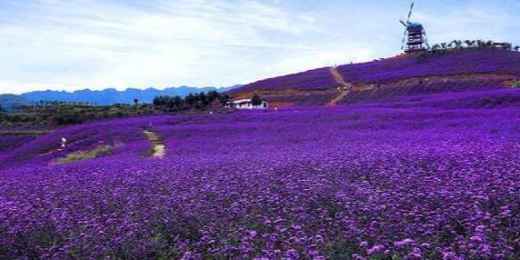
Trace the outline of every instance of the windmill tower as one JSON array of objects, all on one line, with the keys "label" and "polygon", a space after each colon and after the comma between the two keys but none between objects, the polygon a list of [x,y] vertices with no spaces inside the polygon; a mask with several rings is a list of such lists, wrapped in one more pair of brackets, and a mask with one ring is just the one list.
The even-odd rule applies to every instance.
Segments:
[{"label": "windmill tower", "polygon": [[428,49],[429,47],[427,40],[426,33],[424,28],[422,24],[410,21],[413,12],[414,4],[412,1],[409,13],[408,12],[408,17],[406,22],[400,20],[400,22],[405,28],[404,34],[403,36],[402,45],[401,49],[408,53],[415,53],[424,51]]}]

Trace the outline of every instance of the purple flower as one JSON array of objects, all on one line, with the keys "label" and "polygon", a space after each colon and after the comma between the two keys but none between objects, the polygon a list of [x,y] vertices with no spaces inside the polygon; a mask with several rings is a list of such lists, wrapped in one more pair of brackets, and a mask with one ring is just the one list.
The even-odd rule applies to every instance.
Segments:
[{"label": "purple flower", "polygon": [[385,247],[382,245],[376,245],[371,248],[367,250],[367,254],[370,256],[374,254],[376,254],[384,251]]}]

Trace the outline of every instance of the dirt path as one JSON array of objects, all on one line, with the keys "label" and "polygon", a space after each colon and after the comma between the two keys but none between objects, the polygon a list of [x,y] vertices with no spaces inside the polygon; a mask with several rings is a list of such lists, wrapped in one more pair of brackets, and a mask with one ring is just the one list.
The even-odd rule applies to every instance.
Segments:
[{"label": "dirt path", "polygon": [[339,95],[337,96],[326,105],[330,107],[336,106],[336,104],[342,100],[349,92],[355,88],[352,84],[345,81],[342,75],[338,72],[336,67],[332,67],[331,66],[330,71],[334,78],[336,82],[340,85],[339,90]]},{"label": "dirt path", "polygon": [[152,145],[152,156],[159,159],[164,157],[166,153],[166,147],[162,139],[158,134],[154,132],[149,130],[144,130],[144,134],[148,140]]},{"label": "dirt path", "polygon": [[346,82],[341,74],[338,72],[336,67],[331,67],[330,71],[334,78],[337,83],[341,85],[341,88],[347,91],[354,89],[354,86],[350,83]]},{"label": "dirt path", "polygon": [[336,104],[340,101],[346,96],[349,94],[349,91],[341,91],[340,94],[327,104],[327,106],[332,107],[336,106]]}]

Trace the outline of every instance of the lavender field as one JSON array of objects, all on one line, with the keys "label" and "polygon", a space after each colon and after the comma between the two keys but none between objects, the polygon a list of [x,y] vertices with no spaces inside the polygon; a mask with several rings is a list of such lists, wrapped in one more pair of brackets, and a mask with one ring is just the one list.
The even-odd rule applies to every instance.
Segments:
[{"label": "lavender field", "polygon": [[[358,85],[369,84],[388,84],[410,79],[436,77],[447,78],[461,76],[473,76],[484,75],[488,77],[495,76],[508,76],[516,79],[520,74],[520,53],[496,49],[464,49],[462,50],[454,50],[447,54],[441,55],[434,55],[423,58],[415,56],[399,56],[370,62],[341,65],[336,68],[346,82]],[[263,80],[246,85],[230,92],[235,94],[256,91],[273,91],[294,90],[305,91],[328,90],[337,88],[340,84],[336,82],[330,72],[330,68],[321,68],[314,70]]]},{"label": "lavender field", "polygon": [[0,0],[0,260],[520,260],[520,45],[519,0],[418,1],[282,0],[36,0],[30,1]]},{"label": "lavender field", "polygon": [[516,52],[494,49],[483,50],[481,49],[470,49],[466,50],[457,50],[447,55],[434,56],[423,59],[407,56],[379,61],[340,66],[338,70],[345,78],[352,82],[359,83],[384,83],[418,77],[452,76],[457,75],[465,75],[488,74],[519,76],[520,54]]},{"label": "lavender field", "polygon": [[[334,108],[305,108],[270,111],[247,111],[230,114],[162,116],[103,121],[61,129],[0,155],[0,259],[320,259],[518,259],[520,254],[520,109],[517,105],[492,109],[478,108],[410,107],[406,108],[338,106]],[[73,151],[93,149],[100,143],[114,146],[111,155],[77,163],[57,164],[56,160]],[[150,145],[141,132],[149,126],[163,137],[167,155],[162,159],[151,158],[149,153]],[[66,151],[52,152],[59,144],[60,136],[66,136],[72,141]]]}]

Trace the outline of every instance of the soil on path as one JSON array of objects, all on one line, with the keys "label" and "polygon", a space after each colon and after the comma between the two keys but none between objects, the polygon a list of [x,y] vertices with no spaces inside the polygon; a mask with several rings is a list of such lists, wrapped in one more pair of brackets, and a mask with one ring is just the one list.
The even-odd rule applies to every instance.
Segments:
[{"label": "soil on path", "polygon": [[144,134],[148,140],[152,145],[152,154],[151,156],[155,158],[159,158],[159,159],[164,157],[166,153],[166,147],[160,135],[155,132],[148,130],[144,130]]},{"label": "soil on path", "polygon": [[335,80],[340,86],[338,89],[339,91],[339,95],[337,96],[326,105],[330,107],[336,106],[337,103],[341,101],[344,97],[348,95],[349,92],[355,88],[351,83],[346,82],[341,74],[337,71],[336,67],[331,67],[330,71],[333,76]]}]

